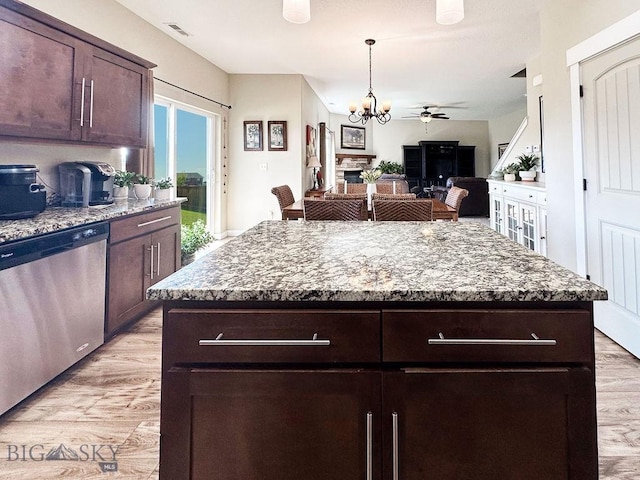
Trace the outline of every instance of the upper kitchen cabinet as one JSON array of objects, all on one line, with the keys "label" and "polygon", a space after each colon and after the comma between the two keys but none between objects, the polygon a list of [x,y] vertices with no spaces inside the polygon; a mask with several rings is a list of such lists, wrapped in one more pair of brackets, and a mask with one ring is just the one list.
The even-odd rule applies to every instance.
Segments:
[{"label": "upper kitchen cabinet", "polygon": [[44,140],[114,146],[146,147],[149,111],[151,107],[149,69],[155,65],[30,7],[10,0],[0,0],[0,75],[4,85],[0,92],[0,101],[4,108],[0,110],[0,137],[7,139],[21,139]]}]

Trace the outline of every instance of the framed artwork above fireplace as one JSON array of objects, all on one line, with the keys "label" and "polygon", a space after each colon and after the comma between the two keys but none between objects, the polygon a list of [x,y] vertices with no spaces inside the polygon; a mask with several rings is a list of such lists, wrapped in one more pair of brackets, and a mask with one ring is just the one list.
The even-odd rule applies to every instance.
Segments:
[{"label": "framed artwork above fireplace", "polygon": [[346,149],[355,149],[364,150],[366,147],[366,143],[365,139],[366,135],[366,129],[363,127],[358,127],[346,125],[341,125],[341,148]]}]

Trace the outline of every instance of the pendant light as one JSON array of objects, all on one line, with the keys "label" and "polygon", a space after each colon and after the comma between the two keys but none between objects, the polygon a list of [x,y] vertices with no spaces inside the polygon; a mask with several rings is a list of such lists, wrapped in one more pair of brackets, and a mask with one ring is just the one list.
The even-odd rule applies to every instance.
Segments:
[{"label": "pendant light", "polygon": [[464,0],[436,0],[436,23],[443,25],[451,25],[460,22],[464,17]]},{"label": "pendant light", "polygon": [[349,106],[350,115],[348,117],[352,123],[359,123],[366,124],[370,118],[374,118],[382,125],[388,122],[391,118],[389,112],[391,108],[391,103],[388,101],[384,101],[381,108],[377,110],[377,100],[372,91],[371,70],[371,47],[376,41],[372,39],[368,39],[364,41],[369,47],[369,92],[362,100],[362,105],[360,110],[358,112],[357,103],[352,101]]},{"label": "pendant light", "polygon": [[291,23],[298,24],[303,24],[309,22],[311,17],[310,14],[310,0],[283,0],[282,13],[284,19]]}]

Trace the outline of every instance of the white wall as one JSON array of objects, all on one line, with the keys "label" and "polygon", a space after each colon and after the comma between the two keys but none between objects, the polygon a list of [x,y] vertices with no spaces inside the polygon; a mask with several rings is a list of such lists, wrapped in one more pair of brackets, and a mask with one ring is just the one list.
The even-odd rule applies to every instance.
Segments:
[{"label": "white wall", "polygon": [[575,211],[573,183],[574,178],[571,121],[570,86],[569,71],[566,65],[566,51],[570,48],[619,20],[638,10],[640,4],[636,1],[620,0],[593,0],[586,2],[579,0],[546,1],[541,13],[541,67],[543,78],[542,90],[544,98],[545,128],[544,148],[548,213],[548,254],[551,259],[573,270],[576,270]]},{"label": "white wall", "polygon": [[[311,187],[311,171],[306,168],[306,126],[310,125],[317,129],[319,122],[328,122],[329,113],[301,75],[235,75],[231,76],[231,102],[233,106],[230,115],[229,146],[231,153],[231,160],[229,169],[228,218],[227,230],[230,235],[236,235],[264,220],[281,218],[277,199],[270,191],[272,187],[285,184],[290,186],[296,200],[301,198],[306,190]],[[244,151],[243,138],[243,123],[247,120],[262,120],[265,135],[263,151]],[[288,151],[267,151],[267,124],[269,120],[287,121]],[[267,164],[267,170],[260,170],[260,164]]]},{"label": "white wall", "polygon": [[513,112],[491,120],[489,122],[490,163],[491,170],[495,167],[498,160],[498,144],[506,143],[510,143],[518,127],[524,118],[527,117],[527,109],[524,104],[523,107]]}]

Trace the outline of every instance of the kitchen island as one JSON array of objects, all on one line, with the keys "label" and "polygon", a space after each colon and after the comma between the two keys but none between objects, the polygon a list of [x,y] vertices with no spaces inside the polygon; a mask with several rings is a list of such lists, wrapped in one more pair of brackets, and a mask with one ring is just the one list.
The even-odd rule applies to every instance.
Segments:
[{"label": "kitchen island", "polygon": [[597,479],[597,461],[592,302],[608,298],[605,290],[479,224],[447,222],[264,222],[148,289],[147,298],[164,301],[160,474],[163,479],[204,478],[232,480],[271,479],[495,479]]}]

